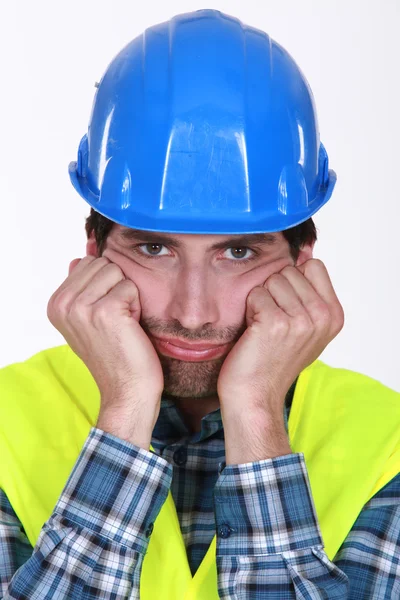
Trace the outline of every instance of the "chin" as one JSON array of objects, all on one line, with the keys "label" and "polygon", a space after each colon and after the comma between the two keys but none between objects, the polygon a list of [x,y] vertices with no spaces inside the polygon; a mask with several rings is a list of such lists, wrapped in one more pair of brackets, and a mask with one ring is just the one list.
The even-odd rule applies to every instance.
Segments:
[{"label": "chin", "polygon": [[203,398],[215,395],[217,394],[217,383],[219,374],[224,358],[216,360],[197,362],[188,362],[164,356],[160,357],[160,361],[163,369],[164,379],[164,392],[169,395],[183,398],[187,397],[198,398]]}]

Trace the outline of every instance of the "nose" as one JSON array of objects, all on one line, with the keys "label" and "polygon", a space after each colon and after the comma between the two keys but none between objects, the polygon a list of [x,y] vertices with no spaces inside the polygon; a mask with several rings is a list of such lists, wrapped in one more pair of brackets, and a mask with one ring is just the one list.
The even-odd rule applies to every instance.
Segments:
[{"label": "nose", "polygon": [[204,268],[191,266],[191,268],[182,269],[176,281],[174,281],[174,289],[171,294],[171,301],[168,308],[169,318],[177,319],[183,327],[189,330],[194,330],[201,329],[207,324],[216,324],[219,319],[219,315],[217,291],[217,283],[210,271]]}]

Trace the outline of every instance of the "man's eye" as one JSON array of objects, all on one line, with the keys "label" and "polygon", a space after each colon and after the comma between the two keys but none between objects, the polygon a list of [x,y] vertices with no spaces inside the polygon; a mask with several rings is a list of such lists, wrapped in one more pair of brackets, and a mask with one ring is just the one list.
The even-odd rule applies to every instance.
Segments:
[{"label": "man's eye", "polygon": [[160,249],[164,248],[166,249],[164,245],[155,243],[147,243],[145,244],[141,244],[137,247],[140,248],[140,252],[144,254],[146,256],[162,256],[169,255],[167,251],[166,254],[161,254]]},{"label": "man's eye", "polygon": [[[239,262],[244,262],[247,260],[251,260],[255,254],[250,248],[244,247],[236,247],[238,248],[231,247],[233,248],[229,248],[225,251],[230,254],[225,258],[235,259]],[[252,253],[248,256],[247,254],[248,252]]]},{"label": "man's eye", "polygon": [[[255,259],[258,255],[257,251],[255,251],[247,247],[229,247],[224,252],[225,256],[224,258],[234,265],[239,264],[243,264]],[[170,256],[165,245],[156,243],[142,243],[144,244],[139,244],[133,248],[133,252],[138,254],[145,258],[152,259],[150,258],[156,259],[162,257]]]}]

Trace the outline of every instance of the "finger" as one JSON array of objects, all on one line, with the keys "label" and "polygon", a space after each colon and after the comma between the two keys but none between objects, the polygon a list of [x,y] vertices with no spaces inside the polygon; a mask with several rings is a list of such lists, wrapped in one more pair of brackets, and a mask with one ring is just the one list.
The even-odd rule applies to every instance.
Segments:
[{"label": "finger", "polygon": [[268,290],[262,286],[255,286],[250,292],[247,297],[246,304],[246,320],[247,326],[249,326],[256,322],[263,323],[272,319],[278,315],[282,315],[282,312],[280,308],[275,302]]},{"label": "finger", "polygon": [[86,256],[75,266],[70,274],[57,290],[56,295],[67,288],[71,295],[71,298],[75,298],[86,286],[96,273],[110,263],[108,259],[102,257],[98,259],[92,256]]},{"label": "finger", "polygon": [[344,311],[334,289],[326,267],[323,262],[318,259],[312,259],[297,267],[297,268],[311,284],[323,300],[327,306],[331,317],[331,331],[336,335],[343,327],[345,319]]},{"label": "finger", "polygon": [[120,304],[122,309],[125,309],[127,313],[135,318],[135,320],[139,321],[141,313],[141,309],[139,291],[135,283],[131,280],[125,278],[112,288],[108,294],[97,302],[92,305],[93,309],[99,308],[101,302],[103,311],[107,312],[107,307],[110,305]]},{"label": "finger", "polygon": [[105,296],[121,281],[126,278],[120,268],[114,263],[109,263],[95,273],[89,282],[82,291],[76,298],[76,301],[78,301],[84,305],[89,305],[96,302]]},{"label": "finger", "polygon": [[247,300],[252,309],[255,313],[257,312],[264,311],[275,312],[280,310],[278,306],[269,292],[268,289],[262,286],[257,286],[252,289],[248,295]]},{"label": "finger", "polygon": [[75,267],[80,263],[81,259],[80,258],[72,260],[69,266],[69,274],[70,276],[72,272]]},{"label": "finger", "polygon": [[313,286],[301,272],[298,268],[292,266],[288,266],[283,269],[279,273],[291,286],[295,291],[305,309],[313,311],[314,307],[319,307],[324,300],[322,299]]},{"label": "finger", "polygon": [[79,259],[75,259],[70,263],[69,268],[69,275],[71,275],[72,271],[74,272],[74,276],[85,268],[85,266],[89,264],[95,260],[94,256],[89,255]]},{"label": "finger", "polygon": [[291,317],[308,316],[308,314],[306,309],[291,283],[280,273],[275,273],[268,278],[264,284],[264,287],[267,288],[275,302],[285,313]]},{"label": "finger", "polygon": [[318,259],[311,259],[300,265],[295,268],[301,273],[302,273],[307,280],[313,287],[317,293],[329,306],[333,306],[339,302],[326,267],[322,261]]}]

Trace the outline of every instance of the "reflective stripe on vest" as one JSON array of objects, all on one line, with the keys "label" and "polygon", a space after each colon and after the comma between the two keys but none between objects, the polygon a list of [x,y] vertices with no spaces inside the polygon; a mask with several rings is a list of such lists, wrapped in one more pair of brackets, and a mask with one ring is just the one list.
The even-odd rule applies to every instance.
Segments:
[{"label": "reflective stripe on vest", "polygon": [[[289,418],[289,437],[292,451],[304,453],[314,501],[327,555],[332,560],[348,534],[365,503],[400,471],[400,395],[377,381],[359,373],[331,367],[317,359],[299,375]],[[0,451],[1,461],[0,488],[4,490],[25,529],[30,542],[34,546],[43,525],[51,515],[92,426],[96,423],[100,401],[99,391],[88,369],[66,344],[40,352],[24,362],[12,364],[0,370]],[[156,520],[143,563],[140,585],[140,597],[145,600],[164,597],[169,600],[218,600],[216,561],[216,537],[212,542],[197,572],[192,577],[173,499],[170,492]]]}]

